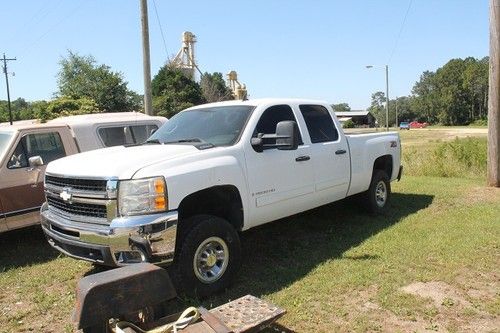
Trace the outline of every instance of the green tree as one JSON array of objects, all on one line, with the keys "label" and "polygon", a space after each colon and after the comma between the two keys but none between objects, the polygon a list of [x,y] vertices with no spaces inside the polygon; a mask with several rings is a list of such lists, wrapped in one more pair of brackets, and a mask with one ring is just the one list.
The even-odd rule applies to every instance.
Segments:
[{"label": "green tree", "polygon": [[385,93],[379,91],[372,94],[372,98],[371,105],[368,109],[373,116],[375,117],[378,124],[378,126],[385,126],[385,117],[386,119],[385,110],[385,104],[386,100]]},{"label": "green tree", "polygon": [[478,60],[471,57],[463,59],[452,59],[443,66],[434,72],[427,71],[423,73],[419,80],[414,86],[412,91],[413,95],[413,109],[418,117],[432,123],[438,122],[445,125],[462,125],[470,123],[476,120],[485,119],[487,114],[488,80],[488,57]]},{"label": "green tree", "polygon": [[222,74],[219,72],[215,72],[211,74],[206,72],[201,77],[200,85],[202,90],[203,97],[207,103],[216,102],[230,100],[234,99],[232,93],[231,89],[227,86]]},{"label": "green tree", "polygon": [[59,117],[74,115],[87,114],[92,113],[96,113],[100,112],[94,100],[87,98],[74,99],[64,96],[63,97],[57,98],[47,103],[45,106],[41,105],[38,109],[35,114],[37,118],[41,120],[42,122]]},{"label": "green tree", "polygon": [[153,109],[157,115],[165,116],[169,118],[185,108],[204,103],[205,101],[200,85],[191,79],[187,77],[178,69],[166,63],[155,76],[152,81]]},{"label": "green tree", "polygon": [[109,66],[102,64],[98,64],[93,56],[81,56],[73,52],[69,51],[68,56],[60,61],[61,68],[58,74],[58,97],[66,96],[72,99],[76,100],[84,98],[95,101],[97,108],[105,112],[110,112],[131,111],[140,109],[140,104],[138,104],[137,94],[131,91],[127,87],[127,83],[120,72],[113,72]]},{"label": "green tree", "polygon": [[334,111],[340,111],[338,112],[345,111],[351,111],[351,108],[348,103],[340,103],[338,104],[332,104],[331,107],[332,107]]}]

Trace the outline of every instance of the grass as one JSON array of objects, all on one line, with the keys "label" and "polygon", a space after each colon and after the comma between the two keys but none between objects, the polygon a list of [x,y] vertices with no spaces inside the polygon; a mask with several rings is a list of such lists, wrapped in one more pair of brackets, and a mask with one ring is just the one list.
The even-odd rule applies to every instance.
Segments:
[{"label": "grass", "polygon": [[[484,180],[477,177],[438,177],[405,175],[400,183],[393,183],[393,195],[388,212],[384,216],[371,217],[362,212],[356,200],[346,200],[252,229],[242,235],[244,259],[240,273],[234,285],[226,293],[201,302],[206,307],[215,306],[248,293],[267,299],[286,309],[288,313],[268,332],[401,331],[498,331],[500,312],[499,272],[500,252],[500,190],[483,187]],[[0,235],[0,332],[36,331],[71,332],[70,315],[74,302],[74,289],[79,278],[94,271],[91,265],[61,256],[47,245],[38,227]],[[462,147],[462,142],[446,141],[433,142],[433,137],[418,138],[423,131],[410,131],[401,135],[405,151],[411,146],[419,153],[428,149],[433,152],[445,143]],[[414,293],[405,292],[401,289],[419,282],[427,289]],[[199,304],[197,300],[180,300],[171,305],[176,309],[192,304]],[[405,166],[407,172],[414,172],[415,168]],[[474,147],[475,141],[464,146]],[[446,152],[454,150],[447,147]]]}]

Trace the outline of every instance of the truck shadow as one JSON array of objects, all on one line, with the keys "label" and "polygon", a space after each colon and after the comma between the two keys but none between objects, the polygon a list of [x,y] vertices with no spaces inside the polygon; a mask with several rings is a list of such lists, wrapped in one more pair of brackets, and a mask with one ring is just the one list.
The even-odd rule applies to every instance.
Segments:
[{"label": "truck shadow", "polygon": [[1,246],[0,257],[0,273],[14,268],[33,265],[33,264],[42,263],[52,260],[60,256],[60,253],[52,248],[48,243],[40,226],[36,226],[5,232],[0,235],[0,242]]},{"label": "truck shadow", "polygon": [[354,256],[343,255],[346,251],[357,246],[367,239],[388,228],[410,215],[429,206],[432,202],[434,197],[430,195],[393,193],[389,209],[386,214],[378,216],[370,216],[361,209],[359,200],[355,198],[349,199],[328,205],[252,229],[242,234],[243,259],[241,268],[236,281],[231,288],[221,295],[212,298],[203,302],[207,306],[214,306],[247,294],[259,296],[275,292],[303,277],[320,264],[328,260],[338,259],[366,261],[375,260],[380,257],[375,253],[370,253]]}]

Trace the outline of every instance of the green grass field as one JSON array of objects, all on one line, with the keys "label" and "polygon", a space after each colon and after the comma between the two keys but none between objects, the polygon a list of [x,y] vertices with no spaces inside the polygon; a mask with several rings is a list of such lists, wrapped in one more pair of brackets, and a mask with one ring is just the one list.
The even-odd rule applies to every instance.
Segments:
[{"label": "green grass field", "polygon": [[[370,217],[361,211],[357,199],[345,200],[250,230],[242,235],[244,260],[238,279],[226,293],[201,302],[209,308],[246,294],[252,294],[273,302],[287,310],[287,314],[267,332],[333,332],[338,331],[379,332],[500,332],[500,189],[484,187],[485,180],[481,173],[442,177],[427,176],[428,169],[423,169],[426,156],[430,157],[445,144],[454,142],[455,137],[429,131],[409,131],[401,134],[405,155],[403,161],[408,172],[399,183],[392,183],[393,195],[388,212],[384,216]],[[79,277],[95,272],[90,264],[61,256],[47,245],[38,227],[0,235],[0,332],[73,332],[70,316],[74,302],[74,290]],[[486,146],[478,138],[473,144],[460,140],[456,142],[457,149]],[[179,299],[171,305],[177,310],[189,304],[198,305],[198,300]],[[422,163],[411,165],[413,157],[422,159]],[[454,164],[470,163],[466,158],[463,162],[450,160]],[[405,151],[415,149],[411,156]],[[445,158],[455,158],[453,152]]]}]

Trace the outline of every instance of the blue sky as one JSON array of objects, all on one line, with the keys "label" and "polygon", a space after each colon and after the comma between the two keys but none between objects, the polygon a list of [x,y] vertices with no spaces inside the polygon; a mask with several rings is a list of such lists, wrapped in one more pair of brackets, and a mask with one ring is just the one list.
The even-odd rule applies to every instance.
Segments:
[{"label": "blue sky", "polygon": [[[149,16],[152,72],[153,76],[168,58],[180,49],[182,31],[191,31],[197,36],[196,55],[201,71],[226,73],[233,69],[237,71],[241,82],[246,84],[251,98],[272,97],[288,97],[321,99],[333,103],[348,102],[354,110],[369,107],[372,92],[385,89],[385,77],[383,65],[389,64],[390,97],[408,95],[423,70],[435,70],[452,58],[472,56],[480,58],[488,55],[488,0],[412,0],[404,26],[402,25],[410,0],[318,1],[311,0],[187,1],[155,0],[166,41],[166,51],[162,40],[153,0],[149,0]],[[59,68],[58,62],[71,50],[82,55],[93,55],[99,63],[104,63],[121,72],[131,88],[139,93],[143,92],[139,0],[16,0],[3,3],[0,15],[2,30],[0,37],[0,52],[18,60],[9,63],[9,71],[15,72],[15,76],[10,78],[11,98],[23,97],[28,100],[50,99],[57,88],[56,76]],[[0,82],[0,99],[6,99],[4,78]],[[364,67],[369,64],[381,66],[369,70]]]}]

